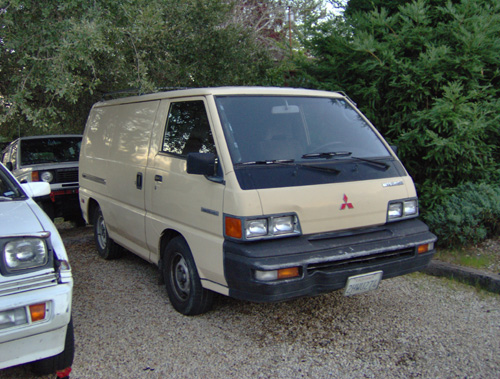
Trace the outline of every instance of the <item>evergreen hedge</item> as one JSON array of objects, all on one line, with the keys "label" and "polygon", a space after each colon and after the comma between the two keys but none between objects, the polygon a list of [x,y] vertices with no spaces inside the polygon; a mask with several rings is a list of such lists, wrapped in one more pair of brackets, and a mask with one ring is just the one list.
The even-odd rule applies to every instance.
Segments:
[{"label": "evergreen hedge", "polygon": [[[486,207],[494,210],[498,208],[498,189],[500,180],[500,3],[496,0],[461,0],[442,3],[428,0],[404,1],[396,10],[387,11],[382,7],[369,12],[350,12],[347,18],[337,17],[319,25],[309,25],[304,34],[304,43],[308,48],[308,55],[297,56],[295,70],[289,81],[291,85],[320,89],[345,91],[389,141],[398,147],[399,155],[415,182],[419,193],[422,212],[443,243],[460,243],[475,242],[491,233],[491,218]],[[450,223],[454,230],[448,230],[442,224]],[[486,197],[489,204],[481,204]]]}]

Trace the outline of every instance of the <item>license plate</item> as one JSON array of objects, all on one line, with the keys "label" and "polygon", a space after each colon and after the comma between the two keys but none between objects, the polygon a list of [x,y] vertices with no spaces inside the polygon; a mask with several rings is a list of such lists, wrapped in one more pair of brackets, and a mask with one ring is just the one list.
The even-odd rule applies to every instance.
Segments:
[{"label": "license plate", "polygon": [[348,278],[344,293],[345,296],[349,296],[358,294],[370,291],[377,289],[380,282],[382,278],[383,272],[378,270],[377,272],[373,272],[354,276]]}]

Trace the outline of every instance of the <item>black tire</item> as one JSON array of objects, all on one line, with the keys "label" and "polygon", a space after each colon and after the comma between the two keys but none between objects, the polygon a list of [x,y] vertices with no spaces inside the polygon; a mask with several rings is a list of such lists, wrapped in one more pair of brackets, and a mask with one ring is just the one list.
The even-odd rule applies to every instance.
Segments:
[{"label": "black tire", "polygon": [[198,315],[209,311],[213,302],[213,292],[202,287],[195,263],[188,245],[182,237],[175,237],[167,246],[164,252],[162,262],[162,268],[167,292],[172,306],[180,313],[186,315]]},{"label": "black tire", "polygon": [[82,227],[86,226],[86,224],[85,220],[82,215],[79,215],[74,217],[70,220],[75,227]]},{"label": "black tire", "polygon": [[41,201],[39,204],[42,209],[53,222],[55,219],[55,212],[53,204],[49,201]]},{"label": "black tire", "polygon": [[55,374],[56,371],[65,369],[71,366],[73,362],[74,356],[74,336],[73,323],[71,318],[67,328],[65,342],[65,346],[63,352],[55,356],[43,359],[32,363],[32,371],[37,375],[44,375]]},{"label": "black tire", "polygon": [[111,239],[108,234],[106,224],[100,208],[98,208],[94,213],[93,223],[94,231],[94,237],[96,246],[99,254],[103,259],[108,260],[115,259],[119,257],[122,252],[122,248]]}]

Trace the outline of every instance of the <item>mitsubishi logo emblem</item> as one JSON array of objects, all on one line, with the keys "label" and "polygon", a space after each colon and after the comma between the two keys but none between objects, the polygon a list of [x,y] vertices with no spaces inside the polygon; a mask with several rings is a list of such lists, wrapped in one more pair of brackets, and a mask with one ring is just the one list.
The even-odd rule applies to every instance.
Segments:
[{"label": "mitsubishi logo emblem", "polygon": [[348,202],[348,198],[344,193],[343,199],[344,203],[341,205],[340,210],[342,210],[346,209],[346,206],[349,209],[353,209],[354,207],[352,203]]}]

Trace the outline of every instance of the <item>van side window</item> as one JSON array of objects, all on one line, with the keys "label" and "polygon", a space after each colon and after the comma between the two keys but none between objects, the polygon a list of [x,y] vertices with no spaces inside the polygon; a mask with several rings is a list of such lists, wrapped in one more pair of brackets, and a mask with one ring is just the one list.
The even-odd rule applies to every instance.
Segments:
[{"label": "van side window", "polygon": [[171,104],[168,116],[162,149],[163,152],[185,156],[189,153],[195,152],[204,153],[216,153],[215,147],[207,115],[203,101],[188,101],[184,102],[175,102]]}]

